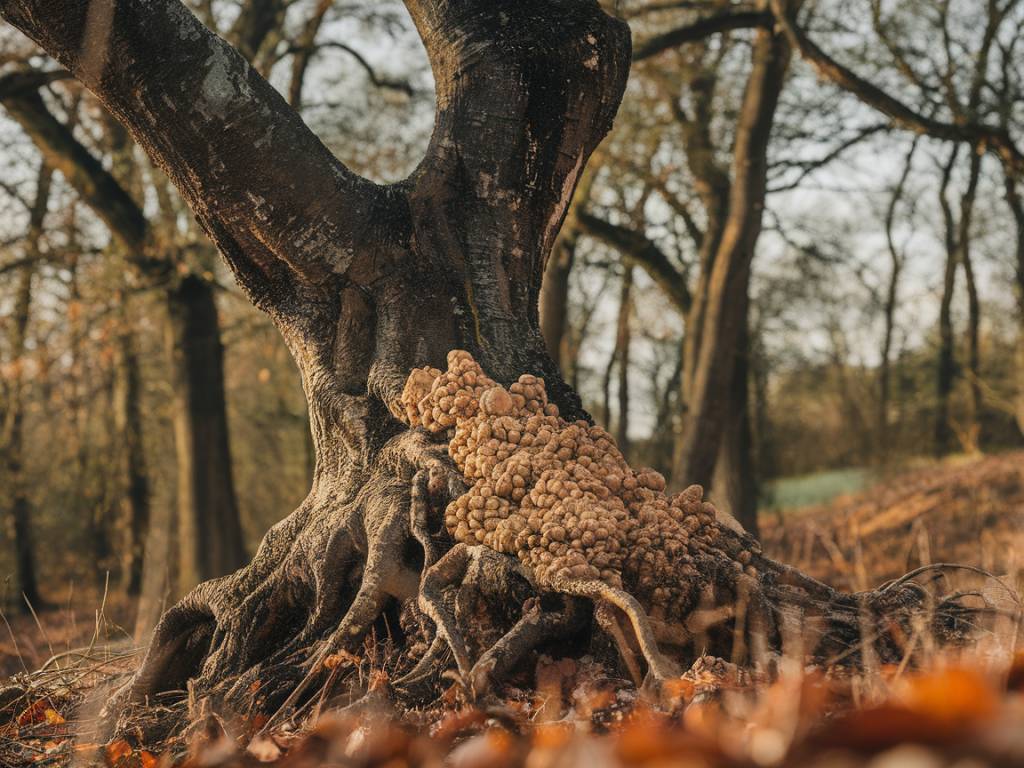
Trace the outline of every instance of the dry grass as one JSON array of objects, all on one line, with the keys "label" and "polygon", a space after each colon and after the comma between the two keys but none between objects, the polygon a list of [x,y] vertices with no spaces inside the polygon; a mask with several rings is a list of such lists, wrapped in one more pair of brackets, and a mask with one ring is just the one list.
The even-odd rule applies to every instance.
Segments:
[{"label": "dry grass", "polygon": [[864,590],[928,563],[946,562],[972,565],[1017,581],[1024,566],[1024,451],[995,456],[957,459],[927,465],[899,475],[859,493],[844,496],[827,505],[809,508],[764,521],[762,540],[768,553],[842,589]]}]

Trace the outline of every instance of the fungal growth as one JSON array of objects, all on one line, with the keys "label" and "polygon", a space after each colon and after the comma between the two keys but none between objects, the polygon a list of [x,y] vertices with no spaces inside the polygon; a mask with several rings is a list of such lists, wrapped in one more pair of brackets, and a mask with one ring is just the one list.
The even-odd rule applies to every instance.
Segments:
[{"label": "fungal growth", "polygon": [[[881,659],[898,658],[905,652],[899,638],[921,614],[928,599],[923,589],[910,582],[856,595],[843,594],[762,555],[759,543],[740,529],[722,522],[698,485],[668,496],[664,477],[652,469],[631,469],[608,431],[584,421],[566,421],[546,396],[544,380],[526,373],[507,388],[490,378],[468,352],[454,349],[447,356],[448,369],[416,368],[408,376],[399,407],[410,427],[424,429],[447,440],[449,455],[469,488],[446,506],[443,525],[457,544],[424,574],[419,603],[452,649],[458,668],[475,688],[486,686],[504,648],[493,647],[472,665],[455,620],[439,596],[466,574],[471,549],[514,556],[523,575],[541,592],[589,598],[596,603],[595,619],[614,641],[628,670],[640,681],[639,650],[655,683],[679,674],[679,666],[660,652],[658,644],[690,649],[689,658],[717,645],[705,635],[699,648],[695,637],[719,625],[730,643],[749,643],[746,651],[778,649],[786,634],[800,637],[808,655],[822,660],[837,654],[856,663],[859,638],[869,633]],[[948,602],[928,619],[942,635],[960,634],[960,607]],[[632,633],[622,630],[621,617],[628,619]]]},{"label": "fungal growth", "polygon": [[[633,622],[639,637],[670,634],[665,628],[674,627],[677,641],[686,618],[692,614],[708,581],[752,580],[758,575],[753,561],[761,552],[755,539],[722,526],[699,486],[692,486],[675,495],[667,496],[665,478],[653,469],[632,470],[606,430],[583,421],[568,422],[560,417],[557,406],[547,401],[544,380],[526,373],[507,388],[490,379],[468,352],[456,350],[448,354],[448,371],[422,367],[411,372],[401,397],[408,424],[447,436],[450,456],[470,488],[447,506],[444,521],[454,541],[471,546],[480,545],[516,558],[539,589],[601,598],[621,608]],[[653,650],[652,671],[669,667]]]}]

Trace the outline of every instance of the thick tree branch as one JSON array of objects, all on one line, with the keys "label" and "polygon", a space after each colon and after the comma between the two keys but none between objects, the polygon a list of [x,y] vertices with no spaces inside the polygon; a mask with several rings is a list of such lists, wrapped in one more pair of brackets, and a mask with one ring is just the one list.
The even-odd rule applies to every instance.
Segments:
[{"label": "thick tree branch", "polygon": [[657,36],[637,46],[633,54],[633,61],[639,61],[652,57],[664,51],[686,43],[697,41],[722,32],[739,29],[770,26],[772,22],[772,14],[762,11],[746,11],[726,10],[700,19]]},{"label": "thick tree branch", "polygon": [[1008,169],[1017,177],[1024,176],[1024,155],[1004,128],[976,122],[945,122],[921,114],[835,60],[809,38],[790,16],[780,0],[771,0],[771,7],[779,26],[793,47],[825,78],[857,96],[860,100],[891,118],[898,127],[944,140],[966,143],[977,149],[994,152]]},{"label": "thick tree branch", "polygon": [[367,249],[371,225],[385,196],[381,189],[349,171],[337,161],[272,87],[250,67],[242,55],[210,31],[177,0],[120,0],[116,3],[29,0],[0,0],[0,15],[29,36],[80,79],[118,119],[127,125],[138,143],[172,179],[200,221],[220,247],[255,302],[265,306],[288,298],[291,281],[316,282],[347,271],[359,248]]},{"label": "thick tree branch", "polygon": [[692,298],[686,285],[686,278],[671,262],[666,254],[652,241],[640,232],[608,221],[587,211],[577,211],[576,218],[583,231],[618,250],[626,260],[642,267],[684,316],[689,310],[692,303]]},{"label": "thick tree branch", "polygon": [[50,73],[17,73],[0,78],[0,101],[10,116],[18,123],[40,151],[50,167],[59,170],[84,201],[106,224],[115,238],[129,251],[139,257],[147,250],[148,227],[144,214],[135,202],[102,165],[73,135],[72,131],[51,113],[36,88],[47,79],[41,75]]}]

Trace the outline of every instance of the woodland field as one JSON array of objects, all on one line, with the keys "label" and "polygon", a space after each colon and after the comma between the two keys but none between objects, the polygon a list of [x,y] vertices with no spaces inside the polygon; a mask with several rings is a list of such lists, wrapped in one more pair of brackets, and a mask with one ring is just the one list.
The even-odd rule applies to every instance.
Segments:
[{"label": "woodland field", "polygon": [[577,766],[1024,766],[1024,652],[1017,652],[1024,580],[1024,0],[0,0],[0,766]]}]

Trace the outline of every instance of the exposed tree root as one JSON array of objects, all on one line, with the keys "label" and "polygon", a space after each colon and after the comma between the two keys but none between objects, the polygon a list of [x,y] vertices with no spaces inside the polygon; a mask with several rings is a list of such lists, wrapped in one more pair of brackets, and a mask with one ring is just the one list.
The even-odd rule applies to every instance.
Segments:
[{"label": "exposed tree root", "polygon": [[[389,439],[365,473],[344,483],[317,483],[302,507],[269,532],[251,564],[235,574],[199,586],[162,618],[140,670],[109,707],[130,717],[135,704],[166,699],[168,692],[188,690],[191,702],[208,698],[218,707],[269,714],[268,728],[316,697],[327,699],[338,680],[337,665],[353,659],[372,630],[411,651],[393,666],[389,690],[403,701],[422,701],[437,695],[450,659],[466,697],[478,697],[511,675],[531,652],[555,644],[585,652],[599,630],[611,640],[622,669],[657,688],[706,652],[770,672],[780,652],[831,664],[863,665],[905,661],[915,653],[911,639],[923,631],[943,644],[964,640],[991,605],[968,606],[975,592],[940,597],[913,579],[940,573],[942,569],[921,570],[871,592],[845,595],[791,568],[764,557],[752,537],[718,522],[697,488],[669,498],[657,473],[629,469],[605,432],[584,422],[566,423],[545,400],[543,382],[527,376],[508,391],[491,381],[465,353],[452,353],[447,374],[433,369],[413,371],[397,413],[404,409],[414,428]],[[335,498],[328,489],[354,488],[347,498]]]}]

